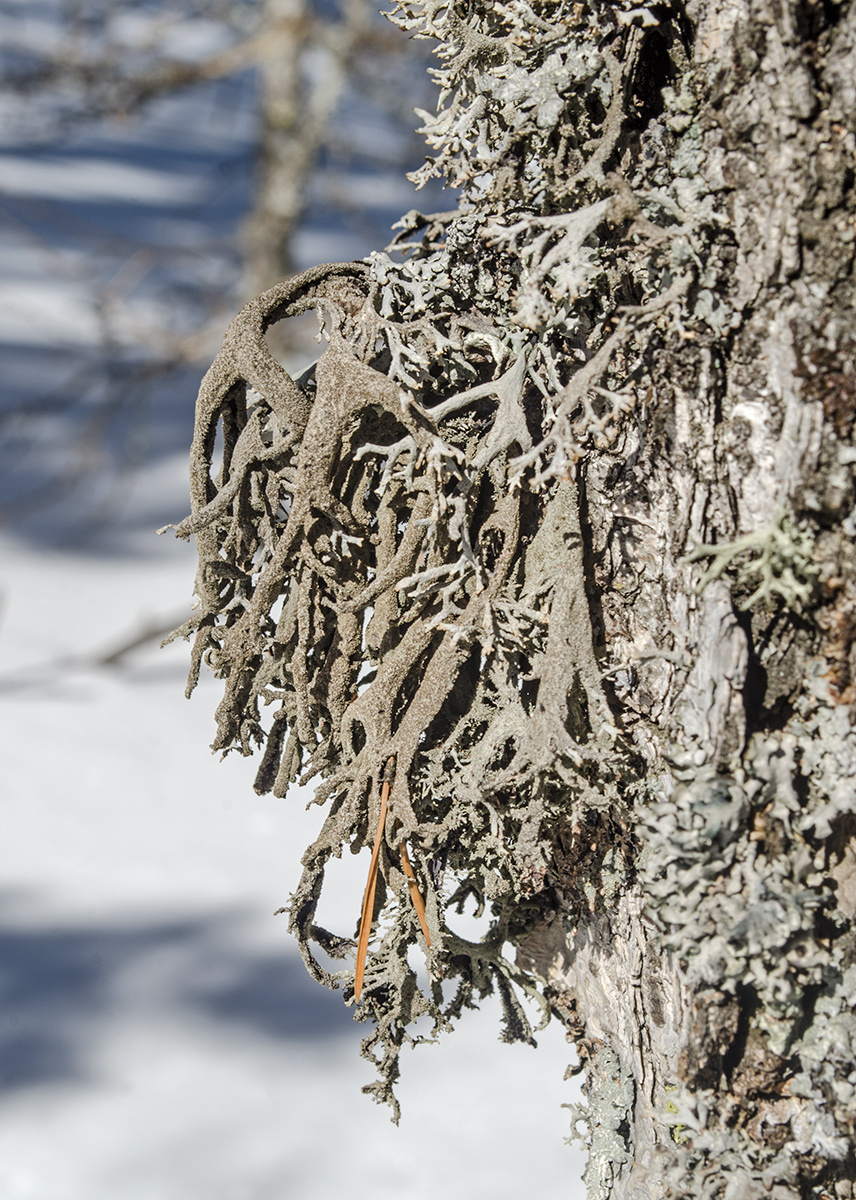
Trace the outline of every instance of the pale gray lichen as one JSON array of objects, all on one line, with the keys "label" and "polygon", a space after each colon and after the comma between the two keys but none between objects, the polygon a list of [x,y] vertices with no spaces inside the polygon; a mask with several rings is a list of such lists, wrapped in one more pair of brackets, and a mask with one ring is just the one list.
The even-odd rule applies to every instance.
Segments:
[{"label": "pale gray lichen", "polygon": [[850,705],[831,702],[829,676],[830,666],[823,660],[816,660],[812,665],[808,690],[796,700],[796,714],[790,726],[798,740],[801,772],[809,782],[813,803],[800,813],[796,825],[801,834],[823,840],[832,834],[834,821],[856,811],[856,737]]},{"label": "pale gray lichen", "polygon": [[608,1045],[595,1048],[589,1062],[588,1078],[585,1086],[586,1100],[584,1104],[570,1104],[573,1135],[571,1141],[581,1141],[589,1153],[584,1178],[587,1200],[608,1200],[617,1175],[630,1158],[627,1134],[635,1097],[634,1079],[622,1066],[619,1056]]},{"label": "pale gray lichen", "polygon": [[[585,586],[574,471],[583,450],[608,444],[637,401],[650,337],[666,327],[689,285],[706,233],[637,172],[637,192],[605,172],[623,131],[622,102],[640,50],[639,29],[606,3],[584,12],[568,0],[531,6],[521,0],[478,8],[432,3],[396,5],[395,21],[440,43],[441,112],[425,125],[440,154],[431,168],[465,189],[461,211],[433,216],[409,213],[391,250],[360,263],[318,268],[267,292],[235,319],[200,392],[193,452],[193,511],[177,533],[196,536],[200,554],[197,612],[180,632],[195,635],[191,688],[203,661],[225,682],[215,749],[264,749],[256,787],[283,795],[291,781],[322,777],[315,801],[328,809],[289,912],[312,975],[331,986],[352,985],[349,972],[328,972],[311,946],[331,944],[314,917],[330,858],[373,841],[382,771],[393,758],[396,772],[385,832],[376,910],[384,913],[369,958],[360,1015],[378,1023],[365,1048],[382,1070],[377,1096],[391,1100],[399,1050],[415,1017],[431,1013],[435,1032],[492,986],[504,999],[507,1036],[530,1040],[531,1029],[514,991],[533,984],[498,952],[544,908],[555,906],[551,868],[555,826],[578,812],[618,805],[624,760],[595,656]],[[263,336],[273,322],[316,308],[327,346],[316,366],[295,382],[270,357]],[[430,994],[422,995],[405,950],[421,937],[397,854],[408,843],[428,911]],[[454,936],[454,912],[468,896],[493,906],[493,926],[479,947]],[[222,459],[214,464],[218,430],[223,434]]]},{"label": "pale gray lichen", "polygon": [[799,1067],[790,1089],[791,1093],[808,1101],[795,1124],[793,1149],[802,1150],[806,1143],[820,1155],[843,1159],[849,1155],[856,1121],[856,972],[856,966],[851,965],[825,987],[815,1002],[812,1021],[796,1047]]},{"label": "pale gray lichen", "polygon": [[751,986],[775,1021],[773,1052],[783,1053],[792,1025],[802,1016],[805,988],[822,983],[826,954],[817,941],[815,926],[824,898],[812,849],[804,844],[797,853],[770,854],[765,825],[791,835],[801,807],[793,786],[796,738],[756,735],[746,753],[745,766],[730,777],[720,775],[712,765],[678,772],[683,777],[667,801],[654,802],[645,810],[646,834],[640,861],[641,878],[650,901],[649,913],[661,931],[661,943],[685,964],[687,981],[695,988],[714,986],[730,993]]},{"label": "pale gray lichen", "polygon": [[[828,838],[837,819],[856,816],[856,799],[851,781],[856,778],[856,740],[847,707],[832,703],[822,662],[816,664],[814,692],[799,698],[798,712],[781,733],[755,734],[731,774],[725,776],[685,755],[674,767],[679,781],[668,801],[655,801],[647,806],[639,873],[648,901],[647,914],[661,932],[661,945],[678,955],[690,984],[755,998],[748,1036],[762,1038],[766,1054],[773,1056],[782,1097],[763,1118],[781,1128],[772,1148],[758,1132],[723,1130],[720,1123],[721,1098],[707,1088],[678,1088],[674,1121],[685,1129],[690,1141],[669,1177],[676,1196],[728,1195],[717,1190],[728,1177],[733,1194],[761,1195],[774,1184],[794,1183],[797,1156],[831,1165],[847,1161],[856,1124],[856,1020],[852,1012],[856,969],[828,950],[830,928],[846,931],[853,925],[852,896],[836,895],[835,880],[829,873]],[[710,1163],[711,1193],[705,1191],[706,1162]]]},{"label": "pale gray lichen", "polygon": [[698,545],[682,560],[688,564],[707,559],[713,560],[697,585],[699,592],[712,581],[732,570],[738,607],[747,610],[761,604],[770,606],[778,600],[799,612],[809,601],[818,570],[813,560],[813,537],[807,528],[799,526],[783,508],[765,526],[725,544]]}]

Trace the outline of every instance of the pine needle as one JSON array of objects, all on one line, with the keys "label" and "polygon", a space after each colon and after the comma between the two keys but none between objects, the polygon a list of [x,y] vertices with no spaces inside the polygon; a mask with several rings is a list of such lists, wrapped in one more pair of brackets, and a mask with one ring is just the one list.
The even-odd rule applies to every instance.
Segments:
[{"label": "pine needle", "polygon": [[425,904],[419,888],[418,883],[407,853],[406,842],[401,843],[401,863],[403,872],[408,879],[410,894],[413,905],[418,917],[427,945],[431,947],[431,939],[427,923]]},{"label": "pine needle", "polygon": [[390,783],[388,779],[382,783],[380,812],[377,830],[370,863],[362,910],[357,950],[355,976],[355,998],[358,1003],[362,989],[369,940],[371,929],[377,878],[379,857],[387,810]]}]

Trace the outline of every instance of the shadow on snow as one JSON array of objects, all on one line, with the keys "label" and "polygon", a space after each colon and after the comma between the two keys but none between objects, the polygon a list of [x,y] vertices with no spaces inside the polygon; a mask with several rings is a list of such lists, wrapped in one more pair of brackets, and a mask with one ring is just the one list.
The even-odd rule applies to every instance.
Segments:
[{"label": "shadow on snow", "polygon": [[138,1024],[157,1019],[189,1019],[221,1034],[248,1034],[279,1043],[316,1043],[360,1035],[340,994],[326,991],[311,980],[298,956],[284,947],[282,955],[248,952],[238,943],[239,923],[235,914],[170,922],[53,929],[0,929],[0,1096],[31,1085],[85,1079],[91,1073],[87,1063],[89,1047],[111,1022],[130,1020]]}]

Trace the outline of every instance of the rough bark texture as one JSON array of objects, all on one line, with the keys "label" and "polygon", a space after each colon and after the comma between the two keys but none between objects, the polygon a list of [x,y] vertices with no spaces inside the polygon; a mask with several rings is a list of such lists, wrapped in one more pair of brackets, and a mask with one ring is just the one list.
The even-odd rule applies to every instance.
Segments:
[{"label": "rough bark texture", "polygon": [[[537,990],[577,1041],[588,1096],[574,1123],[591,1150],[587,1180],[591,1199],[851,1197],[856,1166],[856,937],[856,743],[851,726],[856,612],[853,277],[856,5],[701,0],[682,6],[463,3],[398,4],[396,21],[440,40],[441,111],[424,122],[437,156],[423,168],[464,188],[462,211],[404,220],[405,257],[317,270],[260,298],[237,319],[202,389],[194,457],[194,513],[178,532],[200,539],[195,664],[205,657],[227,682],[216,746],[266,744],[257,786],[282,791],[297,774],[326,776],[317,798],[331,807],[290,913],[315,977],[352,990],[351,972],[327,973],[309,943],[344,956],[352,944],[311,924],[328,858],[373,841],[383,764],[396,759],[376,909],[381,926],[358,1015],[377,1022],[366,1052],[381,1050],[378,1097],[388,1099],[410,1019],[429,1011],[438,1030],[491,985],[506,1001],[507,1037],[530,1037],[514,989]],[[295,383],[270,361],[262,341],[268,324],[309,307],[322,309],[330,345],[313,372]],[[493,928],[478,946],[454,935],[454,910],[469,894],[493,909]],[[395,853],[408,841],[426,899],[432,945],[424,944]],[[425,950],[433,985],[424,996],[405,956],[414,941]],[[226,446],[218,474],[209,471],[219,424]],[[272,725],[262,720],[259,704],[280,704]]]},{"label": "rough bark texture", "polygon": [[[852,732],[853,552],[852,432],[854,416],[853,154],[856,8],[754,2],[689,4],[682,24],[689,61],[675,72],[664,111],[642,136],[657,146],[674,195],[718,226],[702,267],[707,287],[691,291],[679,327],[649,352],[650,393],[616,446],[586,464],[587,532],[601,639],[620,703],[621,724],[646,759],[650,798],[634,815],[635,882],[587,921],[568,911],[568,944],[545,970],[564,1010],[573,1010],[589,1060],[592,1197],[852,1195],[854,1118],[853,818],[856,747]],[[713,564],[695,589],[689,560]]]}]

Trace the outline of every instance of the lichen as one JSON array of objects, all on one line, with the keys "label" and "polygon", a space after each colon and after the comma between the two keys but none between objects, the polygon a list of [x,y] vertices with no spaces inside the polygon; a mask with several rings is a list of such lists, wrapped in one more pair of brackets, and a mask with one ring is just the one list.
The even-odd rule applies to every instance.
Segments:
[{"label": "lichen", "polygon": [[[618,1173],[631,1157],[627,1137],[634,1101],[634,1081],[623,1067],[617,1054],[608,1046],[596,1048],[589,1062],[589,1075],[585,1086],[586,1103],[567,1105],[572,1113],[573,1140],[581,1141],[589,1153],[584,1179],[588,1200],[608,1200]],[[585,1134],[578,1131],[579,1124],[585,1128]]]},{"label": "lichen", "polygon": [[782,1053],[793,1026],[802,1016],[805,989],[821,982],[826,955],[817,941],[816,923],[824,898],[812,849],[804,843],[797,854],[775,853],[777,835],[789,839],[802,809],[794,787],[796,739],[791,735],[755,735],[747,750],[743,766],[727,777],[711,766],[675,770],[681,780],[667,801],[654,802],[645,810],[646,839],[639,863],[646,893],[650,898],[650,915],[662,931],[661,946],[676,953],[685,966],[687,981],[698,990],[710,985],[733,994],[740,988],[751,987],[776,1022],[770,1033],[773,1052]]},{"label": "lichen", "polygon": [[[669,799],[647,807],[639,866],[649,918],[661,932],[661,945],[677,955],[694,989],[714,988],[752,1001],[746,1039],[763,1048],[757,1070],[776,1064],[774,1078],[751,1078],[751,1056],[744,1056],[744,1078],[731,1080],[746,1106],[741,1122],[751,1130],[752,1110],[758,1096],[774,1084],[781,1097],[774,1112],[778,1132],[772,1146],[754,1132],[721,1129],[721,1095],[703,1087],[679,1087],[673,1097],[673,1123],[689,1140],[679,1165],[668,1168],[674,1196],[718,1195],[727,1177],[751,1196],[774,1184],[796,1182],[800,1164],[845,1165],[852,1150],[856,1088],[856,1020],[852,1014],[856,969],[847,961],[846,936],[854,921],[850,898],[839,895],[829,871],[829,838],[837,821],[855,812],[851,780],[856,776],[856,737],[846,707],[833,703],[823,661],[814,663],[814,690],[800,698],[793,718],[780,733],[756,733],[727,776],[684,756],[673,765],[679,782]],[[830,955],[829,934],[837,928],[839,945]],[[709,1167],[710,1192],[704,1190]]]},{"label": "lichen", "polygon": [[[645,347],[688,290],[701,233],[674,198],[640,184],[636,191],[604,171],[621,133],[623,94],[640,50],[639,29],[619,8],[513,2],[472,10],[464,4],[397,4],[392,18],[409,30],[439,39],[441,107],[424,127],[439,156],[418,177],[439,172],[464,191],[458,213],[405,216],[393,247],[360,263],[320,267],[267,292],[236,318],[200,391],[192,459],[193,512],[176,532],[196,537],[200,558],[196,613],[179,632],[194,637],[192,687],[203,661],[225,682],[214,748],[247,754],[264,746],[256,789],[283,795],[291,782],[321,778],[315,799],[327,812],[290,906],[291,924],[313,976],[352,995],[352,975],[324,968],[311,945],[331,937],[314,923],[326,866],[331,858],[372,842],[378,819],[381,770],[392,758],[396,774],[385,825],[372,945],[358,1015],[377,1023],[364,1048],[382,1072],[374,1094],[391,1102],[398,1055],[412,1020],[430,1013],[435,1033],[491,987],[503,997],[506,1038],[532,1039],[517,991],[535,992],[534,982],[499,953],[556,901],[550,868],[557,824],[577,812],[619,805],[625,763],[593,647],[574,476],[582,452],[610,444],[638,401]],[[315,366],[296,382],[270,357],[263,336],[271,324],[310,309],[317,310],[326,347]],[[454,935],[454,912],[468,895],[493,912],[492,926],[478,946]],[[422,936],[397,859],[407,844],[425,902],[431,948]],[[405,951],[422,944],[432,982],[423,995]]]},{"label": "lichen", "polygon": [[818,571],[813,559],[813,539],[808,529],[799,526],[785,510],[781,509],[767,524],[728,543],[696,546],[682,560],[688,564],[708,558],[713,560],[697,585],[699,592],[712,581],[721,577],[727,572],[733,571],[735,595],[739,609],[748,610],[757,605],[771,606],[778,601],[799,612],[809,603]]}]

